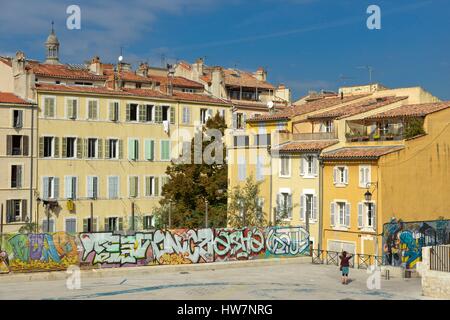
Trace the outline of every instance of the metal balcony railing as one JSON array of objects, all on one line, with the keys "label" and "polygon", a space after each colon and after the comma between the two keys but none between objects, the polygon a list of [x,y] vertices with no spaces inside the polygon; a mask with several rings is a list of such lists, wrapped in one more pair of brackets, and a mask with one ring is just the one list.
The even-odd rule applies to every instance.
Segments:
[{"label": "metal balcony railing", "polygon": [[336,133],[334,132],[317,132],[315,133],[297,133],[293,134],[293,139],[296,140],[327,140],[336,139]]}]

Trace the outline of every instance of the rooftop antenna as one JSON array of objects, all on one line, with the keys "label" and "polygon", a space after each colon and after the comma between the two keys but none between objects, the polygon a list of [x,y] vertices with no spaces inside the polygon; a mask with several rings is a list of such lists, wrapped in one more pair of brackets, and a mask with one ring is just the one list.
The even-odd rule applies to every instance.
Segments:
[{"label": "rooftop antenna", "polygon": [[372,82],[372,73],[374,69],[372,66],[367,65],[365,66],[360,66],[356,68],[361,69],[367,69],[369,74],[369,84],[373,83]]},{"label": "rooftop antenna", "polygon": [[120,50],[120,54],[118,58],[119,63],[123,61],[123,48],[121,45]]},{"label": "rooftop antenna", "polygon": [[54,23],[53,19],[51,23],[52,25],[52,33],[54,33]]}]

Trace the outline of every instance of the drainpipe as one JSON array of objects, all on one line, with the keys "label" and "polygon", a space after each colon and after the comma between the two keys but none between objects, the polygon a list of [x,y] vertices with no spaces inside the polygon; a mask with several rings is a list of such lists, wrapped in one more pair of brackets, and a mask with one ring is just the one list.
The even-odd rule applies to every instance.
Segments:
[{"label": "drainpipe", "polygon": [[29,203],[30,202],[29,206],[30,218],[30,223],[32,223],[33,219],[33,191],[34,163],[33,165],[34,159],[34,114],[35,106],[37,109],[37,105],[33,105],[31,109],[31,124],[30,145],[30,185],[29,189],[30,197]]},{"label": "drainpipe", "polygon": [[319,175],[319,196],[320,200],[319,203],[319,236],[318,247],[319,253],[321,249],[322,251],[322,240],[323,234],[322,236],[323,224],[323,202],[324,204],[323,197],[323,169],[324,165],[322,159],[319,159],[319,168],[320,166]]}]

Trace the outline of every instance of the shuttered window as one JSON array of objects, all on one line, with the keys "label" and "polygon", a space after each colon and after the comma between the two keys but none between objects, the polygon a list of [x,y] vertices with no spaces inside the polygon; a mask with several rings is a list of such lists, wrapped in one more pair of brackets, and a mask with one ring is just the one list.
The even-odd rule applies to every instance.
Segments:
[{"label": "shuttered window", "polygon": [[52,118],[55,117],[56,102],[56,98],[54,97],[45,97],[44,100],[44,116]]},{"label": "shuttered window", "polygon": [[118,122],[119,120],[119,102],[115,101],[111,101],[110,103],[109,101],[109,120],[111,121]]},{"label": "shuttered window", "polygon": [[285,156],[280,158],[280,174],[279,172],[280,177],[289,177],[290,175],[290,167],[291,161],[290,157],[287,157]]},{"label": "shuttered window", "polygon": [[118,199],[119,197],[119,177],[117,176],[112,176],[108,177],[108,198],[111,199]]},{"label": "shuttered window", "polygon": [[66,176],[65,179],[65,198],[68,199],[76,199],[77,197],[77,177],[71,176]]},{"label": "shuttered window", "polygon": [[66,101],[66,114],[68,119],[76,119],[77,117],[78,111],[77,113],[78,105],[78,101],[77,99],[69,98]]},{"label": "shuttered window", "polygon": [[43,177],[42,180],[42,195],[43,199],[58,199],[59,197],[59,178],[57,177]]},{"label": "shuttered window", "polygon": [[154,140],[145,140],[145,147],[144,145],[145,151],[145,160],[152,161],[154,160]]},{"label": "shuttered window", "polygon": [[161,140],[161,147],[160,160],[163,161],[169,161],[170,159],[170,140]]},{"label": "shuttered window", "polygon": [[98,118],[98,100],[88,100],[88,119],[91,120],[97,120]]},{"label": "shuttered window", "polygon": [[22,186],[22,180],[23,166],[21,165],[12,165],[11,168],[11,188],[21,188]]},{"label": "shuttered window", "polygon": [[6,203],[6,223],[10,223],[19,222],[25,221],[27,216],[27,200],[14,199],[12,200],[7,200]]},{"label": "shuttered window", "polygon": [[139,158],[139,140],[137,139],[129,138],[128,141],[128,159],[130,160],[137,161]]},{"label": "shuttered window", "polygon": [[70,233],[76,233],[76,218],[67,218],[65,221],[65,232]]},{"label": "shuttered window", "polygon": [[88,176],[87,179],[87,197],[91,199],[95,199],[98,198],[98,177],[96,176]]},{"label": "shuttered window", "polygon": [[15,128],[22,128],[23,124],[23,110],[12,110],[12,127]]},{"label": "shuttered window", "polygon": [[138,197],[139,181],[138,177],[136,176],[132,176],[130,177],[129,178],[129,196],[130,198],[134,198]]},{"label": "shuttered window", "polygon": [[191,120],[189,119],[191,118],[190,115],[190,108],[186,106],[187,107],[183,107],[183,114],[182,118],[183,124],[189,124]]},{"label": "shuttered window", "polygon": [[145,195],[146,197],[155,196],[155,177],[151,176],[147,176],[146,178],[145,176]]}]

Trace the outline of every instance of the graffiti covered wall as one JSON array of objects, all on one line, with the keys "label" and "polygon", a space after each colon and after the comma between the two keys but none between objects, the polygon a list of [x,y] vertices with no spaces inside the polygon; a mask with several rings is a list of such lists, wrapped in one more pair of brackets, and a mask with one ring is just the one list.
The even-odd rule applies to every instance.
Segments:
[{"label": "graffiti covered wall", "polygon": [[422,247],[445,244],[450,244],[450,220],[423,221],[417,222],[404,222],[400,220],[395,220],[385,224],[383,230],[383,242],[384,260],[385,264],[396,266],[402,266],[408,269],[415,268],[417,262],[421,261],[422,255]]},{"label": "graffiti covered wall", "polygon": [[266,229],[259,228],[186,229],[164,230],[153,230],[146,232],[137,232],[131,235],[116,234],[109,232],[84,233],[74,236],[61,232],[50,234],[19,234],[3,237],[0,253],[0,272],[15,272],[65,270],[70,265],[78,265],[91,268],[126,267],[150,265],[162,265],[206,263],[264,258],[309,255],[309,235],[302,227],[271,227]]}]

